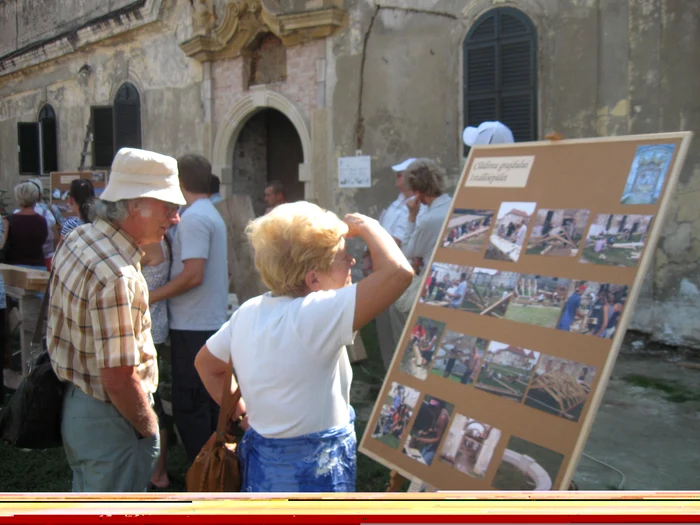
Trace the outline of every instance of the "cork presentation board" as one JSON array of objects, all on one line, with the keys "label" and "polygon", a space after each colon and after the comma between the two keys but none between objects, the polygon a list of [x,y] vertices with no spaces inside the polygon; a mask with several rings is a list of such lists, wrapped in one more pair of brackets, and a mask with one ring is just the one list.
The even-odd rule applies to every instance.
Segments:
[{"label": "cork presentation board", "polygon": [[421,287],[360,445],[360,451],[406,477],[422,481],[427,490],[567,490],[600,403],[654,251],[692,135],[691,132],[484,146],[471,149],[437,247],[423,272]]},{"label": "cork presentation board", "polygon": [[108,171],[81,171],[79,172],[51,172],[50,177],[50,186],[51,204],[57,205],[64,217],[75,216],[75,215],[68,201],[67,195],[72,181],[79,178],[91,180],[95,190],[95,194],[98,198],[106,186],[108,179]]}]

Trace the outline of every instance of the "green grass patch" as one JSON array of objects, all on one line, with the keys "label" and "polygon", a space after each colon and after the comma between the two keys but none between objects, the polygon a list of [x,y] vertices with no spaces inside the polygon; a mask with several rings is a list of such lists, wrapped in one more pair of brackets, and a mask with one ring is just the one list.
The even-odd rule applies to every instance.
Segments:
[{"label": "green grass patch", "polygon": [[556,325],[558,319],[561,311],[561,307],[547,306],[523,306],[516,303],[510,303],[505,315],[505,319],[528,324],[552,328]]},{"label": "green grass patch", "polygon": [[614,248],[608,248],[600,252],[596,252],[593,246],[584,248],[583,253],[583,259],[589,262],[604,265],[611,265],[633,267],[637,265],[640,260],[632,258],[631,256],[634,251],[630,249]]},{"label": "green grass patch", "polygon": [[675,381],[652,378],[647,376],[632,374],[622,377],[626,382],[639,387],[657,390],[666,394],[666,400],[676,403],[683,403],[689,401],[700,401],[700,393],[689,389],[679,384]]}]

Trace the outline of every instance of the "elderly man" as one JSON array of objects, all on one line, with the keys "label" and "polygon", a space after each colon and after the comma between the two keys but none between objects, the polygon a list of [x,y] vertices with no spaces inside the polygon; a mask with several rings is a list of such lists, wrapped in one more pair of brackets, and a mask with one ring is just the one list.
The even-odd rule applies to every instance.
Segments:
[{"label": "elderly man", "polygon": [[[441,229],[452,203],[452,198],[446,193],[447,177],[444,170],[435,162],[429,159],[417,159],[403,173],[405,186],[415,195],[405,202],[408,209],[408,237],[401,249],[408,260],[412,262],[413,268],[418,275],[424,265],[428,263],[439,238]],[[418,293],[418,282],[420,278],[416,276],[415,281],[398,301],[389,308],[389,314],[391,318],[391,329],[394,341],[393,348],[398,343],[415,298]],[[421,204],[428,208],[419,221],[417,220]]]},{"label": "elderly man", "polygon": [[152,406],[158,380],[156,352],[150,332],[149,292],[140,268],[141,246],[160,242],[169,227],[179,222],[178,207],[186,203],[179,186],[177,163],[173,158],[140,149],[121,148],[113,161],[108,186],[94,205],[95,221],[78,227],[62,244],[55,255],[50,287],[50,301],[47,336],[49,352],[55,372],[66,384],[62,418],[62,435],[68,462],[73,471],[72,490],[76,492],[134,492],[146,490],[157,460],[160,448],[158,420]]}]

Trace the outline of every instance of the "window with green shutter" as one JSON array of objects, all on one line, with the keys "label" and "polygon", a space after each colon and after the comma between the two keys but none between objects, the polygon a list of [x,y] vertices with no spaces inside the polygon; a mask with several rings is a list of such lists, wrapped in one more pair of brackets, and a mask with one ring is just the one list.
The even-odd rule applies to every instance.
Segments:
[{"label": "window with green shutter", "polygon": [[47,174],[58,169],[56,114],[53,108],[48,104],[44,104],[38,114],[37,122],[19,122],[17,127],[18,131],[19,175],[34,175]]},{"label": "window with green shutter", "polygon": [[142,148],[141,129],[140,96],[135,86],[128,82],[121,85],[115,96],[113,106],[95,106],[91,107],[92,115],[93,145],[93,168],[109,168],[116,153],[122,147]]},{"label": "window with green shutter", "polygon": [[[464,126],[478,126],[482,121],[498,120],[507,125],[512,131],[516,141],[531,141],[537,139],[537,32],[530,19],[522,12],[514,8],[504,7],[491,10],[476,21],[464,41],[463,55],[464,65],[463,94]],[[465,154],[469,151],[465,145]]]}]

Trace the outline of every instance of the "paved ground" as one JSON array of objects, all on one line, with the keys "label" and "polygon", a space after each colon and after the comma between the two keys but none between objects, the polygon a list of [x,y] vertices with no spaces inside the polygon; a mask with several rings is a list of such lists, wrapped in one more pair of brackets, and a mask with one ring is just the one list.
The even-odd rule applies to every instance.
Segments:
[{"label": "paved ground", "polygon": [[[624,490],[700,490],[700,370],[679,366],[679,361],[672,357],[673,363],[659,355],[643,357],[626,354],[619,357],[587,443],[585,453],[620,470],[625,476]],[[583,456],[574,479],[581,490],[609,490],[617,487],[622,479],[620,474]],[[653,383],[653,387],[636,386],[646,382]]]},{"label": "paved ground", "polygon": [[[582,456],[574,480],[580,490],[616,490],[622,481],[622,474],[595,461],[605,462],[624,474],[623,490],[700,490],[700,369],[678,366],[687,363],[681,351],[644,353],[649,350],[644,344],[636,343],[637,349],[632,346],[636,336],[629,334],[623,352],[619,356],[585,448],[585,454],[593,458]],[[351,396],[360,422],[369,418],[374,402],[364,375],[356,373]],[[359,368],[367,365],[359,362]]]}]

